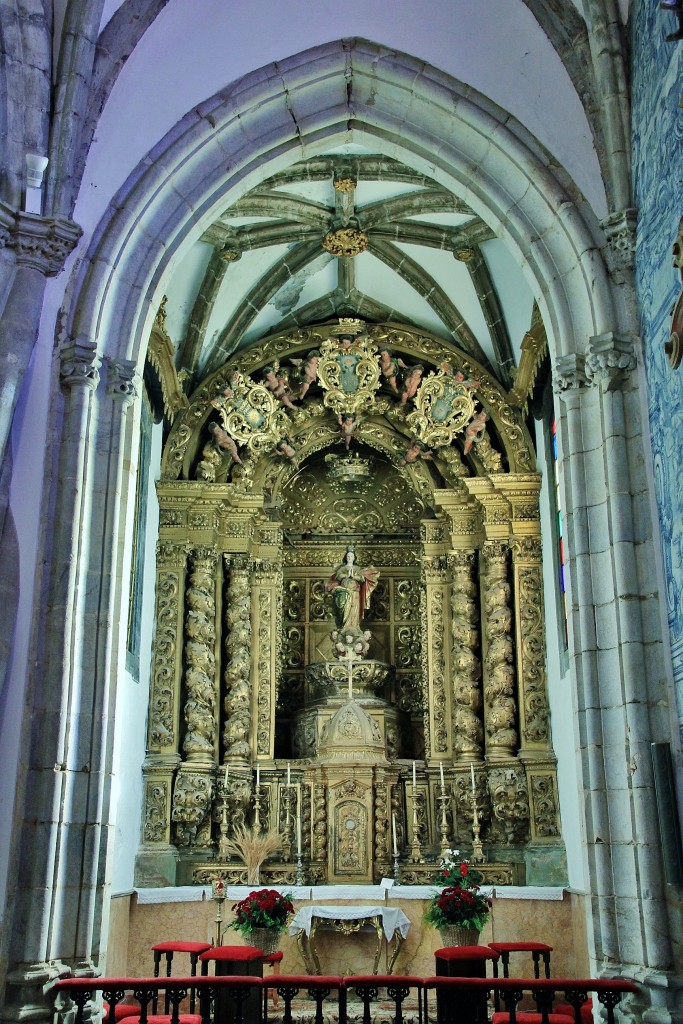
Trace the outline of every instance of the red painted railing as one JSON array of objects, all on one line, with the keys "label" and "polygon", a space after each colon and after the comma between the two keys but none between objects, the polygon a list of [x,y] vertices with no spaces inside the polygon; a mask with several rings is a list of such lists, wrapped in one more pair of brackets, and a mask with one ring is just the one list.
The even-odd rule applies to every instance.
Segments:
[{"label": "red painted railing", "polygon": [[[572,1008],[574,1016],[565,1015],[566,1024],[581,1024],[581,1006],[594,994],[605,1009],[607,1024],[614,1024],[614,1009],[624,994],[638,992],[637,985],[618,979],[539,979],[432,977],[424,978],[391,975],[335,976],[280,975],[263,978],[252,976],[217,976],[174,978],[79,978],[58,980],[49,989],[58,1014],[72,1013],[75,1007],[74,1024],[85,1024],[90,1015],[83,1013],[97,994],[109,1005],[102,1024],[113,1024],[118,1015],[115,1008],[132,997],[131,1015],[139,1018],[139,1024],[147,1024],[151,1009],[161,992],[168,996],[170,1013],[162,1018],[168,1024],[257,1024],[253,1010],[246,1011],[247,1001],[259,992],[259,1019],[265,1024],[269,1021],[268,992],[275,989],[283,1001],[282,1024],[293,1024],[292,1003],[295,998],[306,998],[315,1004],[314,1024],[323,1024],[325,1001],[336,1003],[339,1024],[348,1024],[347,998],[349,994],[361,1000],[364,1024],[372,1024],[373,1004],[379,997],[393,1004],[391,1012],[395,1024],[404,1024],[404,1001],[412,994],[419,1024],[435,1020],[440,1024],[487,1024],[490,998],[497,994],[511,1024],[517,1024],[517,1006],[525,996],[531,996],[536,1006],[534,1024],[549,1024],[556,995]],[[196,994],[200,1013],[194,1017],[183,1011],[182,1004],[192,991]]]}]

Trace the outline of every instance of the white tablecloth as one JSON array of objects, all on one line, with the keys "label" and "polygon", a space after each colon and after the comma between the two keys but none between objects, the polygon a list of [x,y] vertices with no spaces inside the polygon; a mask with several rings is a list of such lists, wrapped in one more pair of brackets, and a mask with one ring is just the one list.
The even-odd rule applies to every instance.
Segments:
[{"label": "white tablecloth", "polygon": [[405,940],[410,927],[410,920],[401,909],[376,906],[309,906],[298,911],[289,925],[289,935],[295,935],[301,930],[310,935],[313,918],[355,920],[364,918],[381,917],[385,938],[390,941],[396,930],[400,931],[401,935]]}]

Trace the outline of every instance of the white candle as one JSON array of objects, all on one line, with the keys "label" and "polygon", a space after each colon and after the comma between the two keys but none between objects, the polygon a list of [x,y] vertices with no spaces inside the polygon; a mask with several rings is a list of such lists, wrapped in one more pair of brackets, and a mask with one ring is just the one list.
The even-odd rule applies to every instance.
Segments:
[{"label": "white candle", "polygon": [[291,768],[290,763],[288,763],[287,768],[287,787],[290,787],[291,783]]},{"label": "white candle", "polygon": [[302,853],[302,849],[301,842],[302,844],[301,831],[301,822],[300,811],[299,794],[297,794],[297,826],[296,830],[297,838],[297,857],[301,858]]},{"label": "white candle", "polygon": [[443,790],[445,785],[444,781],[443,762],[440,762],[439,768],[440,770],[440,782],[442,790]]},{"label": "white candle", "polygon": [[393,845],[393,850],[394,856],[398,856],[397,834],[396,827],[395,813],[392,812],[392,823]]},{"label": "white candle", "polygon": [[258,788],[260,785],[260,769],[261,768],[257,767],[256,772],[256,787]]},{"label": "white candle", "polygon": [[349,657],[348,670],[348,696],[350,702],[353,698],[353,672],[352,663]]},{"label": "white candle", "polygon": [[224,785],[226,789],[228,787],[229,779],[229,767],[230,766],[226,765],[225,770],[224,781]]},{"label": "white candle", "polygon": [[412,768],[412,781],[413,789],[415,789],[416,785],[416,763],[417,762],[413,761]]},{"label": "white candle", "polygon": [[473,762],[472,761],[470,766],[471,770],[471,784],[473,795],[477,796],[476,795],[475,777],[474,772]]}]

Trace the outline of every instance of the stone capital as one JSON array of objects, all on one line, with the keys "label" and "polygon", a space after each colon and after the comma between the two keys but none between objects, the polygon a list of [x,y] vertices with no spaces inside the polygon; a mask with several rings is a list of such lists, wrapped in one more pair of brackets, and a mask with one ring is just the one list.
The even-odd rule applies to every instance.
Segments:
[{"label": "stone capital", "polygon": [[606,260],[610,273],[614,276],[624,272],[633,270],[635,257],[635,240],[637,217],[637,211],[631,207],[612,214],[601,222],[607,242]]},{"label": "stone capital", "polygon": [[617,336],[611,332],[601,335],[595,336],[589,339],[589,352],[586,358],[585,365],[586,374],[590,382],[602,384],[608,390],[613,390],[621,385],[629,373],[636,368],[636,358],[632,339]]},{"label": "stone capital", "polygon": [[11,240],[11,233],[14,222],[14,211],[4,203],[0,202],[0,248],[4,247],[9,245]]},{"label": "stone capital", "polygon": [[136,363],[131,360],[123,360],[107,359],[107,394],[116,400],[121,401],[124,405],[128,405],[138,397],[138,391],[139,377],[136,372]]},{"label": "stone capital", "polygon": [[585,359],[583,355],[575,353],[570,353],[556,358],[553,373],[553,392],[561,398],[566,391],[573,391],[586,386],[588,382],[585,369]]},{"label": "stone capital", "polygon": [[[82,228],[74,222],[63,218],[47,218],[15,210],[10,225],[6,226],[7,207],[3,207],[0,217],[0,237],[5,237],[4,244],[15,250],[17,266],[36,270],[47,277],[55,277],[63,270],[66,260],[77,244],[82,234]],[[8,237],[4,236],[8,230]]]},{"label": "stone capital", "polygon": [[97,352],[96,343],[85,340],[76,340],[63,346],[60,352],[60,381],[63,387],[83,387],[94,391],[99,382],[99,368],[102,362]]}]

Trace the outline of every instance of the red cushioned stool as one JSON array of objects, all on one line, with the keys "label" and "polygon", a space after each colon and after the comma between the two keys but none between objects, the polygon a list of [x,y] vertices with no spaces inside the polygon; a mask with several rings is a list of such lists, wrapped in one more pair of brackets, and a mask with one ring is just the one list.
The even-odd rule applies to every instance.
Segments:
[{"label": "red cushioned stool", "polygon": [[[486,978],[486,963],[490,959],[495,965],[500,955],[489,946],[459,946],[441,948],[435,951],[436,967],[436,977]],[[458,994],[458,1019],[464,1024],[474,1024],[479,1020],[486,1020],[486,995],[482,993],[469,993],[463,992]],[[454,997],[451,993],[437,991],[437,1018],[439,1022],[453,1018],[451,1002]]]},{"label": "red cushioned stool", "polygon": [[[199,955],[211,948],[210,943],[177,941],[167,941],[155,944],[152,948],[154,959],[154,978],[159,977],[159,971],[162,954],[166,956],[166,977],[171,977],[174,953],[190,953],[191,977],[196,976],[197,963]],[[195,1014],[195,992],[191,989],[190,1000],[190,1013]],[[153,1013],[156,1014],[158,1007],[158,997],[156,993],[153,1000]],[[170,1004],[169,997],[166,993],[164,1011],[168,1015]]]},{"label": "red cushioned stool", "polygon": [[[534,979],[540,979],[540,960],[543,959],[545,977],[550,979],[550,954],[553,950],[552,946],[543,943],[519,941],[521,942],[493,942],[489,944],[490,948],[499,953],[503,970],[503,977],[508,978],[510,953],[517,952],[531,952],[533,963]],[[496,1011],[500,1011],[500,997],[496,992],[494,1004]],[[498,967],[495,961],[493,967],[493,976],[498,978]]]},{"label": "red cushioned stool", "polygon": [[[500,954],[501,963],[503,967],[503,977],[509,977],[509,958],[511,952],[531,952],[534,966],[534,978],[540,979],[540,960],[543,959],[545,974],[545,978],[550,978],[550,954],[553,950],[552,946],[537,942],[490,942],[489,947]],[[494,977],[498,977],[497,965],[494,961],[493,973]]]},{"label": "red cushioned stool", "polygon": [[[215,961],[215,975],[220,976],[232,975],[241,976],[263,977],[264,954],[261,950],[245,946],[222,946],[209,949],[199,955],[202,976],[208,975],[209,961]],[[260,991],[255,987],[243,1003],[243,1011],[245,1018],[252,1024],[262,1021],[262,1004]],[[235,1024],[234,1005],[225,992],[217,993],[217,1011],[215,1017],[226,1024]]]}]

